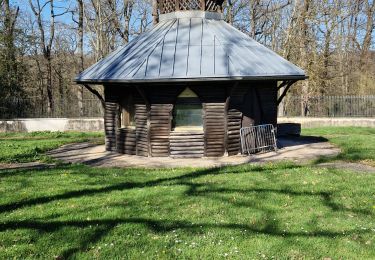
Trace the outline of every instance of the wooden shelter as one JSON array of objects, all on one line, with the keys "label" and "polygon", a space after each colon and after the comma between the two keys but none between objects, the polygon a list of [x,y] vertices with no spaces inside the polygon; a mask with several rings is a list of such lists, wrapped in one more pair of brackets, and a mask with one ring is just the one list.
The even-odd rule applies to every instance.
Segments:
[{"label": "wooden shelter", "polygon": [[105,124],[106,150],[141,156],[204,157],[217,157],[225,155],[234,155],[241,152],[240,141],[240,127],[269,123],[276,125],[277,121],[278,89],[284,87],[284,93],[279,97],[279,101],[294,82],[306,78],[305,72],[225,22],[221,10],[222,1],[202,0],[159,0],[160,22],[147,32],[143,33],[125,46],[120,48],[83,72],[76,78],[76,82],[82,84],[103,84],[105,95]]}]

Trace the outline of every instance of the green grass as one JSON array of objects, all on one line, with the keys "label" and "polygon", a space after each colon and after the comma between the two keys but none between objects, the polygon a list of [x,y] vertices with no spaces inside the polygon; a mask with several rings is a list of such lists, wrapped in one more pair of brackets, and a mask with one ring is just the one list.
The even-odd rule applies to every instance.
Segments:
[{"label": "green grass", "polygon": [[103,136],[103,133],[89,133],[67,132],[35,132],[33,133],[0,133],[0,163],[32,162],[35,161],[45,161],[49,159],[44,153],[49,150],[51,150],[68,143],[77,142],[95,141],[99,143]]},{"label": "green grass", "polygon": [[342,149],[342,152],[337,156],[333,158],[321,158],[318,162],[333,160],[341,160],[355,162],[359,162],[367,164],[375,167],[375,128],[355,127],[326,127],[320,128],[304,129],[302,134],[305,135],[321,136],[326,138],[332,143],[336,145]]},{"label": "green grass", "polygon": [[[45,258],[106,259],[197,259],[290,259],[371,259],[375,258],[375,174],[369,174],[316,167],[312,164],[302,166],[289,163],[280,163],[260,166],[249,165],[211,169],[169,169],[161,170],[96,168],[80,165],[58,165],[52,168],[39,170],[22,169],[14,170],[0,170],[0,259],[16,258],[25,259]],[[365,135],[370,129],[337,129],[334,133],[327,129],[309,130],[308,134],[315,134],[330,137],[334,135]],[[363,151],[360,160],[372,156]],[[367,142],[372,137],[368,134],[369,138],[359,139]],[[335,143],[340,146],[340,137]]]}]

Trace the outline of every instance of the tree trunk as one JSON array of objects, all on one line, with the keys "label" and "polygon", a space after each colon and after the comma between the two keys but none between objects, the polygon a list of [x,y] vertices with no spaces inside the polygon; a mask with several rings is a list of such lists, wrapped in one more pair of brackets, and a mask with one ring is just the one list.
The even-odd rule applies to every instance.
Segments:
[{"label": "tree trunk", "polygon": [[[303,69],[308,70],[308,55],[309,41],[308,36],[309,38],[308,14],[309,16],[310,2],[312,0],[307,0],[303,2],[302,7],[301,18],[301,22],[300,26],[302,35],[301,36],[301,44],[302,42],[301,51],[301,64]],[[301,107],[301,116],[307,116],[308,112],[309,89],[308,79],[307,81],[306,79],[302,84]]]},{"label": "tree trunk", "polygon": [[[81,73],[84,69],[84,54],[83,49],[84,33],[83,29],[84,9],[84,5],[83,0],[78,0],[78,16],[79,14],[78,21],[78,32],[79,38],[78,42],[79,56],[79,73]],[[78,106],[79,110],[79,114],[82,118],[84,116],[83,103],[83,87],[82,85],[78,87],[77,92]]]},{"label": "tree trunk", "polygon": [[48,115],[50,116],[54,116],[54,107],[53,92],[52,87],[53,89],[52,80],[52,62],[51,57],[50,55],[45,57],[47,61],[47,95],[48,101],[47,99],[48,105]]}]

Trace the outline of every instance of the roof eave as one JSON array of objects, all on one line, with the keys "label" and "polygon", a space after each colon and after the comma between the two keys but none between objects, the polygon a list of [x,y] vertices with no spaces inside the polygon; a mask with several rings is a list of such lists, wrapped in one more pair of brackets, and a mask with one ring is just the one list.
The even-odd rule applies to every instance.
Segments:
[{"label": "roof eave", "polygon": [[161,78],[139,79],[80,79],[78,78],[74,80],[77,84],[97,84],[102,85],[108,83],[108,84],[115,83],[128,83],[132,84],[147,83],[157,83],[180,82],[194,82],[205,81],[203,82],[212,81],[239,81],[244,80],[248,81],[271,80],[275,81],[275,80],[279,81],[288,80],[304,80],[310,78],[305,75],[276,75],[274,76],[244,76],[222,77],[207,77],[185,78]]}]

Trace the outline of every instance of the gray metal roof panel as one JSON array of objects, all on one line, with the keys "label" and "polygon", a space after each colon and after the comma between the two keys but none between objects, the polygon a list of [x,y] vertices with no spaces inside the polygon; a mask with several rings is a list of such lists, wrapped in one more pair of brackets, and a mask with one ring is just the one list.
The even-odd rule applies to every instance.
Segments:
[{"label": "gray metal roof panel", "polygon": [[132,82],[173,80],[220,79],[276,78],[280,79],[295,78],[305,78],[305,72],[301,69],[220,19],[208,19],[198,15],[191,17],[185,13],[181,18],[175,17],[163,20],[149,31],[142,34],[125,46],[118,49],[83,72],[76,78],[77,82],[99,83],[108,82]]}]

